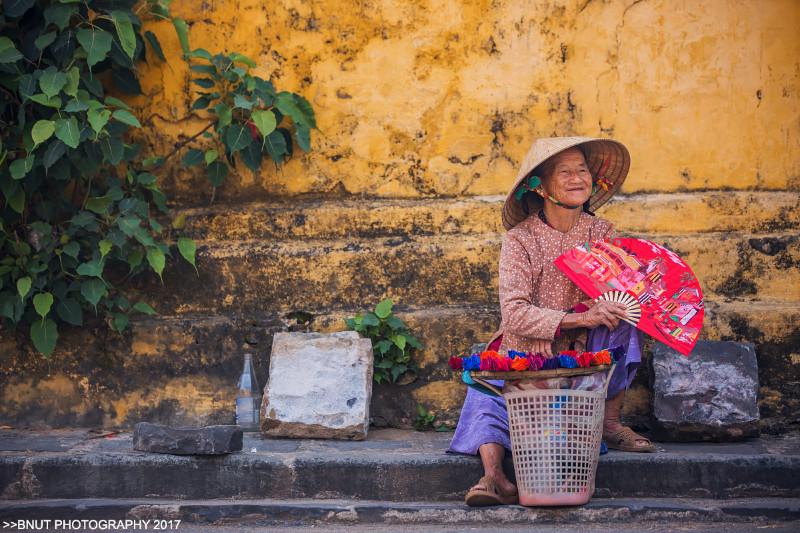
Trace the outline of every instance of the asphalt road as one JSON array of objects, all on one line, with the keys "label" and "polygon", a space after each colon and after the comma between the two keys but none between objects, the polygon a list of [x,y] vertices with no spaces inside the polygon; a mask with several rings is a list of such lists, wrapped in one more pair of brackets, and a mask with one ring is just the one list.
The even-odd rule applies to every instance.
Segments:
[{"label": "asphalt road", "polygon": [[[800,522],[782,523],[755,522],[749,523],[673,523],[644,522],[627,524],[616,523],[598,524],[533,525],[517,525],[501,526],[479,525],[421,525],[417,526],[401,525],[355,525],[330,527],[326,525],[287,527],[257,526],[221,526],[182,524],[175,531],[182,533],[364,533],[548,533],[797,533],[800,529]],[[60,529],[51,531],[81,533],[95,533],[101,530],[68,530]]]}]

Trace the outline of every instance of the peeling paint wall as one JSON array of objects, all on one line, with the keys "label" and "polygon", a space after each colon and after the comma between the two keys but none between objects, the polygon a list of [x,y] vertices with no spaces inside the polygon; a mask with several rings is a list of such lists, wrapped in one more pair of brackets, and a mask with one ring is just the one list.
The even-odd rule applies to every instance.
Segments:
[{"label": "peeling paint wall", "polygon": [[[499,210],[522,157],[536,136],[569,135],[610,136],[625,142],[632,154],[632,168],[622,193],[600,211],[623,232],[666,243],[685,257],[700,276],[708,309],[704,338],[755,342],[761,371],[760,405],[765,430],[800,423],[800,24],[800,3],[795,1],[581,0],[572,1],[298,0],[174,0],[173,13],[188,20],[192,44],[213,51],[240,51],[258,61],[257,74],[271,78],[279,89],[301,93],[314,105],[320,130],[312,132],[312,152],[293,159],[279,171],[267,163],[256,174],[242,168],[223,185],[210,206],[211,187],[200,172],[171,167],[162,176],[177,214],[186,215],[186,233],[198,241],[198,273],[181,262],[166,271],[164,285],[156,278],[139,280],[130,290],[155,306],[161,315],[132,321],[132,329],[120,336],[97,324],[63,333],[59,348],[49,363],[34,354],[16,334],[0,328],[0,423],[24,424],[132,426],[138,419],[175,424],[232,423],[233,401],[243,350],[256,353],[256,369],[263,386],[273,332],[308,328],[319,331],[343,330],[344,319],[390,295],[427,348],[417,356],[420,377],[413,385],[375,387],[373,410],[376,423],[409,426],[418,402],[432,408],[440,421],[455,422],[465,390],[446,366],[447,358],[487,339],[498,324],[497,263],[502,233]],[[191,85],[173,27],[167,22],[148,22],[161,41],[169,64],[154,59],[141,69],[144,96],[132,100],[145,126],[144,139],[152,154],[166,154],[177,141],[203,129],[208,117],[189,113]],[[625,410],[636,421],[646,422],[651,407],[647,372],[641,371]],[[297,313],[310,318],[310,324],[298,324]]]},{"label": "peeling paint wall", "polygon": [[[279,172],[267,164],[255,175],[244,171],[221,190],[226,198],[327,191],[397,196],[504,194],[526,149],[537,135],[610,135],[626,143],[634,157],[624,192],[719,189],[800,189],[800,32],[800,6],[794,1],[589,0],[561,1],[496,0],[492,1],[416,0],[173,1],[173,12],[189,21],[192,44],[214,51],[241,51],[258,61],[258,74],[272,78],[280,89],[299,92],[311,101],[317,113],[320,132],[314,132],[313,153],[293,161]],[[189,77],[171,25],[163,22],[148,25],[160,38],[170,62],[168,67],[156,60],[143,70],[145,95],[135,103],[154,128],[150,143],[161,154],[176,140],[203,127],[203,114],[189,115]],[[178,171],[174,193],[199,202],[210,195],[202,179]]]}]

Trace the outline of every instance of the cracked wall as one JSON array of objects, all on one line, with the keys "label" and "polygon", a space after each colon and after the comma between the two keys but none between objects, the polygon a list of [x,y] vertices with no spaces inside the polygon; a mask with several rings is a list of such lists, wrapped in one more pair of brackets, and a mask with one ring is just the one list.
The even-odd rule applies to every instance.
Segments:
[{"label": "cracked wall", "polygon": [[[314,104],[320,130],[313,132],[312,153],[296,158],[278,172],[268,163],[256,174],[243,169],[219,191],[223,200],[314,192],[357,193],[384,196],[475,195],[504,193],[515,175],[516,167],[535,136],[576,135],[610,135],[626,143],[634,156],[625,192],[719,189],[800,189],[800,32],[800,5],[790,0],[757,2],[655,0],[619,1],[432,0],[196,1],[175,0],[172,11],[189,22],[192,45],[215,51],[241,51],[258,61],[257,74],[272,78],[279,89],[300,92]],[[170,23],[152,22],[147,26],[159,36],[170,64],[157,61],[142,69],[145,95],[134,102],[153,129],[147,140],[154,153],[166,153],[176,140],[200,130],[204,115],[189,115],[188,70],[179,57],[179,46]],[[177,202],[206,203],[211,192],[203,177],[171,168],[169,188]]]}]

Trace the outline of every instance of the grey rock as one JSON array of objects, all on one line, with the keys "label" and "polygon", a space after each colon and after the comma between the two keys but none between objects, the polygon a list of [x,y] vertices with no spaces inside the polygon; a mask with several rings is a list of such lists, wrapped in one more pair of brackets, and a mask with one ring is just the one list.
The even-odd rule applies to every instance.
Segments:
[{"label": "grey rock", "polygon": [[361,337],[354,331],[331,333],[282,332],[275,334],[270,359],[269,380],[264,390],[261,409],[261,430],[270,437],[364,439],[368,430],[373,374],[373,356],[371,340]]},{"label": "grey rock", "polygon": [[171,427],[145,422],[141,422],[136,424],[133,436],[133,449],[140,451],[179,455],[220,455],[242,450],[243,433],[240,427],[236,425],[214,425],[197,428],[191,427]]},{"label": "grey rock", "polygon": [[746,343],[711,341],[698,341],[690,355],[686,357],[660,343],[656,343],[652,356],[653,374],[653,436],[660,441],[730,441],[759,436],[759,414],[757,401],[759,385],[756,354],[752,344]]},{"label": "grey rock", "polygon": [[481,353],[486,350],[487,344],[488,343],[476,343],[471,346],[469,353],[470,355],[472,354]]}]

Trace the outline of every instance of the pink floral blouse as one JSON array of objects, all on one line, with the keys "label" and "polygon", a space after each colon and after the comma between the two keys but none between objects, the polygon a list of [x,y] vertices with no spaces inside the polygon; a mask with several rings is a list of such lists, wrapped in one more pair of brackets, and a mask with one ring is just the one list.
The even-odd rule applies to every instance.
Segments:
[{"label": "pink floral blouse", "polygon": [[502,342],[498,351],[504,354],[507,350],[532,351],[532,339],[548,339],[553,341],[553,351],[567,350],[574,340],[576,349],[584,349],[586,341],[586,328],[564,330],[556,337],[559,325],[568,310],[580,302],[590,299],[554,265],[553,261],[564,252],[581,243],[610,236],[613,230],[612,224],[605,220],[582,212],[576,225],[566,234],[553,228],[533,214],[506,233],[503,239],[499,267],[499,296],[502,321],[499,330],[493,335],[489,344],[502,334]]}]

